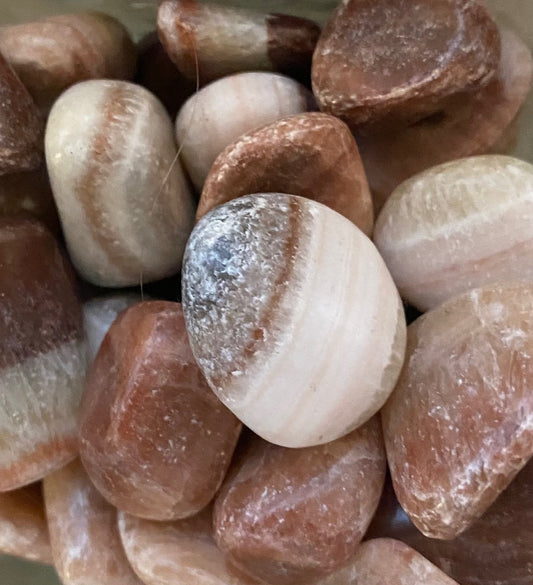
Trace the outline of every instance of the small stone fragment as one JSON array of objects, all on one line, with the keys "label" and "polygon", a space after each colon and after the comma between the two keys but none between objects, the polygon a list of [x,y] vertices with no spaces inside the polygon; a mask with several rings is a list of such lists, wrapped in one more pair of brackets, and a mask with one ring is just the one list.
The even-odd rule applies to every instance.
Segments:
[{"label": "small stone fragment", "polygon": [[317,584],[318,585],[389,585],[393,583],[397,585],[459,585],[415,550],[402,542],[388,538],[381,538],[364,542],[358,549],[354,557],[347,566]]},{"label": "small stone fragment", "polygon": [[345,124],[332,116],[320,113],[303,113],[284,118],[254,131],[244,134],[224,150],[217,158],[212,166],[203,188],[196,217],[200,218],[214,206],[250,193],[269,192],[289,193],[315,199],[348,218],[368,236],[373,230],[373,207],[365,173],[354,138]]},{"label": "small stone fragment", "polygon": [[191,516],[207,505],[221,484],[240,433],[241,425],[212,393],[195,362],[189,346],[180,304],[162,301],[152,301],[137,304],[122,312],[112,325],[102,343],[89,375],[82,402],[79,429],[81,458],[94,484],[107,499],[121,510],[134,515],[156,520],[169,520]]},{"label": "small stone fragment", "polygon": [[255,578],[277,585],[303,585],[339,568],[353,556],[369,524],[378,504],[385,477],[386,461],[378,418],[373,418],[364,426],[344,437],[328,444],[305,449],[285,449],[258,439],[249,445],[230,473],[216,499],[214,513],[214,528],[217,544],[233,564]]},{"label": "small stone fragment", "polygon": [[162,0],[158,10],[158,30],[161,41],[173,62],[186,77],[193,80],[199,79],[203,83],[234,73],[260,70],[275,71],[298,76],[310,71],[313,52],[320,33],[320,27],[311,20],[282,14],[268,14],[192,0]]},{"label": "small stone fragment", "polygon": [[29,560],[49,564],[53,562],[41,488],[41,483],[36,483],[13,491],[0,493],[0,553],[17,556]]},{"label": "small stone fragment", "polygon": [[401,504],[413,522],[427,536],[449,540],[458,536],[483,514],[533,455],[533,396],[530,385],[533,375],[533,285],[525,283],[504,283],[473,290],[453,298],[419,318],[409,326],[406,361],[396,388],[382,411],[382,416],[388,460],[395,491]]},{"label": "small stone fragment", "polygon": [[382,260],[372,243],[353,223],[320,203],[292,195],[267,193],[242,197],[211,210],[196,226],[189,241],[184,262],[182,296],[188,333],[194,355],[213,391],[248,427],[268,441],[288,447],[306,447],[337,439],[366,422],[383,405],[393,388],[403,363],[405,336],[405,317],[398,294]]},{"label": "small stone fragment", "polygon": [[51,234],[42,225],[32,221],[0,219],[0,485],[0,491],[11,490],[37,480],[63,465],[75,456],[77,449],[77,434],[76,421],[80,396],[85,375],[85,351],[83,333],[81,307],[75,293],[71,274]]},{"label": "small stone fragment", "polygon": [[70,255],[76,268],[85,279],[96,285],[114,287],[135,285],[161,279],[179,271],[185,244],[194,220],[194,203],[177,157],[170,118],[159,101],[144,88],[124,81],[93,80],[80,83],[64,92],[54,105],[49,117],[45,136],[47,164],[53,191]]},{"label": "small stone fragment", "polygon": [[79,460],[75,460],[66,467],[45,478],[44,483],[45,502],[55,567],[64,585],[142,585],[129,565],[121,543],[117,525],[117,511],[102,498],[87,476]]},{"label": "small stone fragment", "polygon": [[38,168],[42,160],[42,125],[38,111],[29,93],[1,53],[0,54],[0,175],[17,172],[28,171]]},{"label": "small stone fragment", "polygon": [[82,80],[104,78],[130,79],[134,75],[136,55],[135,47],[125,27],[114,18],[101,12],[90,11],[73,14],[56,15],[37,21],[0,28],[0,50],[18,75],[43,114],[47,113],[54,102],[65,89]]},{"label": "small stone fragment", "polygon": [[503,29],[501,33],[502,49],[500,63],[496,74],[486,87],[469,96],[462,96],[444,110],[425,120],[399,131],[369,135],[357,135],[357,140],[374,199],[376,211],[380,210],[388,197],[398,185],[412,176],[438,164],[468,156],[490,153],[507,153],[512,145],[517,130],[516,119],[530,91],[533,78],[533,61],[530,50],[513,32]]},{"label": "small stone fragment", "polygon": [[196,189],[201,192],[203,184],[213,163],[222,150],[244,133],[289,115],[301,113],[315,107],[312,95],[304,86],[289,78],[277,74],[265,72],[248,72],[229,76],[212,83],[205,87],[188,99],[181,109],[176,120],[176,137],[184,165]]},{"label": "small stone fragment", "polygon": [[324,29],[314,53],[312,73],[313,89],[320,109],[341,118],[352,128],[409,125],[440,110],[459,94],[474,91],[486,85],[494,75],[500,58],[500,40],[497,26],[482,3],[474,0],[346,0],[341,3]]},{"label": "small stone fragment", "polygon": [[450,298],[467,290],[495,282],[522,280],[533,282],[533,165],[514,158],[498,155],[488,155],[462,159],[434,167],[408,180],[397,188],[384,207],[376,223],[374,240],[392,275],[402,297],[410,303],[423,311],[433,308]]}]

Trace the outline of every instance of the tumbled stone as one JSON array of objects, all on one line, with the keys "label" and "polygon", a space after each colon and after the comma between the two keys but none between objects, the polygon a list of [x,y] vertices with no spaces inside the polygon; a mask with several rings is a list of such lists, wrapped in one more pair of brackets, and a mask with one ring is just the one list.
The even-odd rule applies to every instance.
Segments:
[{"label": "tumbled stone", "polygon": [[70,271],[61,254],[53,237],[42,225],[32,221],[0,219],[0,296],[1,302],[0,325],[0,491],[10,490],[38,480],[74,457],[77,449],[76,417],[85,373],[85,352],[82,323],[81,307],[75,293]]},{"label": "tumbled stone", "polygon": [[55,567],[64,585],[142,585],[131,568],[123,550],[117,526],[117,511],[104,500],[90,481],[78,459],[66,467],[46,477],[44,481],[45,502]]},{"label": "tumbled stone", "polygon": [[213,207],[238,197],[252,193],[282,192],[308,197],[326,205],[349,219],[367,235],[371,233],[373,225],[373,206],[365,173],[354,138],[346,125],[334,117],[320,113],[305,113],[284,118],[260,129],[244,134],[224,150],[216,159],[205,182],[196,215],[197,220]]},{"label": "tumbled stone", "polygon": [[397,501],[391,483],[387,481],[378,509],[365,538],[386,537],[396,538],[412,546],[462,585],[533,585],[533,510],[531,504],[533,493],[533,460],[529,461],[509,486],[479,520],[455,539],[446,541],[427,538],[417,530]]},{"label": "tumbled stone", "polygon": [[254,432],[271,442],[288,447],[304,447],[328,442],[348,433],[368,420],[383,405],[393,388],[403,362],[405,335],[405,317],[398,294],[382,260],[370,240],[351,222],[322,204],[297,196],[270,193],[246,196],[218,206],[200,220],[190,237],[184,261],[182,297],[187,328],[194,355],[213,391]]},{"label": "tumbled stone", "polygon": [[488,155],[462,159],[434,167],[405,182],[397,188],[382,210],[375,227],[374,240],[392,275],[402,297],[423,311],[437,306],[446,300],[460,293],[486,284],[524,279],[533,282],[533,235],[530,230],[533,219],[533,165],[514,158],[498,155]]},{"label": "tumbled stone", "polygon": [[353,556],[368,526],[378,504],[385,476],[386,463],[379,423],[374,417],[366,425],[346,436],[328,444],[304,449],[289,449],[277,446],[258,439],[247,446],[225,482],[215,502],[214,521],[215,537],[220,548],[237,567],[252,576],[275,585],[293,585],[308,583],[342,566]]},{"label": "tumbled stone", "polygon": [[313,90],[321,109],[341,118],[353,128],[371,125],[393,125],[413,123],[439,110],[458,94],[475,90],[486,85],[495,73],[500,55],[500,41],[497,26],[482,3],[475,0],[377,0],[345,0],[338,7],[322,33],[314,53],[312,74]]},{"label": "tumbled stone", "polygon": [[17,556],[30,560],[48,564],[52,564],[52,556],[41,488],[41,484],[37,483],[9,492],[0,493],[0,553]]},{"label": "tumbled stone", "polygon": [[212,534],[212,508],[209,506],[196,515],[188,519],[171,522],[156,522],[142,519],[119,512],[119,528],[122,541],[128,559],[135,571],[146,585],[258,585],[258,582],[238,574],[227,565],[223,555],[217,547]]},{"label": "tumbled stone", "polygon": [[316,585],[389,585],[393,583],[397,585],[459,585],[415,550],[400,541],[388,538],[380,538],[365,542],[360,546],[355,555],[348,565],[336,573],[321,581]]},{"label": "tumbled stone", "polygon": [[397,385],[382,413],[387,455],[396,494],[401,504],[415,525],[427,536],[448,539],[456,537],[481,516],[533,455],[533,396],[529,385],[533,377],[533,284],[508,282],[470,291],[450,300],[416,320],[408,329],[408,342],[405,365]]},{"label": "tumbled stone", "polygon": [[195,362],[189,346],[180,304],[162,301],[149,301],[134,305],[119,315],[105,337],[90,372],[82,400],[79,429],[81,458],[92,480],[103,495],[121,510],[138,516],[156,520],[170,520],[193,515],[209,503],[223,480],[242,426],[212,393]]},{"label": "tumbled stone", "polygon": [[530,50],[513,32],[503,28],[501,32],[502,50],[499,66],[495,76],[486,87],[469,96],[464,96],[436,115],[402,130],[365,136],[357,134],[357,140],[373,195],[376,211],[379,211],[389,196],[400,183],[418,173],[438,164],[463,157],[488,153],[507,153],[512,145],[517,131],[517,117],[528,96],[533,78],[533,61]]}]

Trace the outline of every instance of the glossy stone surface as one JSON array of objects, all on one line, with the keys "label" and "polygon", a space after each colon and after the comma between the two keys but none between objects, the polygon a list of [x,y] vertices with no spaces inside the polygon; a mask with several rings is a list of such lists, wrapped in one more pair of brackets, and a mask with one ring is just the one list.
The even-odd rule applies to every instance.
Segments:
[{"label": "glossy stone surface", "polygon": [[375,227],[374,240],[392,275],[402,297],[423,311],[436,307],[446,300],[462,292],[494,282],[521,280],[533,281],[533,235],[530,230],[533,219],[533,165],[514,158],[498,155],[489,155],[462,159],[434,167],[405,182],[396,189],[383,208]]},{"label": "glossy stone surface", "polygon": [[0,327],[0,491],[10,490],[35,481],[72,459],[76,452],[76,418],[85,372],[85,350],[83,336],[81,307],[75,293],[71,273],[52,236],[42,225],[32,221],[0,219],[0,296],[1,300]]},{"label": "glossy stone surface", "polygon": [[389,585],[393,583],[397,585],[459,585],[439,569],[415,550],[402,542],[388,538],[380,538],[365,542],[361,545],[348,565],[324,580],[320,581],[318,585]]},{"label": "glossy stone surface", "polygon": [[137,304],[124,311],[114,322],[103,341],[90,373],[82,400],[79,429],[81,458],[92,480],[104,496],[121,510],[147,519],[170,520],[193,515],[209,503],[224,478],[242,426],[212,393],[195,362],[188,343],[181,307],[177,302],[153,301]]},{"label": "glossy stone surface", "polygon": [[368,420],[383,404],[392,390],[403,362],[405,337],[405,317],[399,297],[385,265],[370,240],[347,219],[315,201],[285,194],[256,194],[237,199],[215,208],[196,225],[188,244],[184,263],[182,296],[188,333],[194,355],[213,391],[253,431],[271,442],[290,447],[304,447],[328,442],[348,433]]},{"label": "glossy stone surface", "polygon": [[134,570],[146,585],[260,585],[257,581],[240,575],[235,571],[228,567],[223,555],[217,547],[212,534],[212,508],[209,506],[196,515],[188,519],[171,522],[155,522],[134,517],[123,513],[119,513],[119,529],[126,555]]},{"label": "glossy stone surface", "polygon": [[201,192],[205,180],[213,163],[222,150],[244,133],[289,115],[301,113],[315,107],[312,95],[304,86],[289,78],[277,74],[265,72],[249,72],[232,75],[211,83],[189,98],[180,111],[176,120],[176,139],[181,152],[181,159],[197,191]]},{"label": "glossy stone surface", "polygon": [[276,446],[259,439],[251,443],[237,461],[216,499],[214,514],[215,537],[220,548],[236,566],[252,576],[277,585],[294,585],[308,583],[338,568],[348,561],[355,552],[377,507],[385,476],[386,463],[379,421],[374,417],[366,425],[346,436],[328,444],[305,449],[288,449]]},{"label": "glossy stone surface", "polygon": [[354,138],[346,125],[334,117],[320,113],[305,113],[284,118],[260,129],[244,134],[224,150],[216,159],[205,182],[196,215],[197,220],[213,207],[238,197],[252,193],[282,192],[308,197],[326,205],[348,218],[368,236],[373,230],[373,206],[365,173]]},{"label": "glossy stone surface", "polygon": [[135,69],[135,47],[126,29],[119,21],[104,13],[92,11],[73,14],[56,15],[39,21],[4,27],[0,28],[0,49],[30,93],[43,114],[47,113],[54,102],[65,89],[78,82],[88,79],[107,78],[128,79],[132,77]]},{"label": "glossy stone surface", "polygon": [[438,114],[400,131],[363,136],[358,134],[357,139],[373,195],[376,211],[380,210],[387,198],[400,183],[418,173],[438,164],[463,157],[488,153],[507,153],[512,149],[515,138],[522,126],[517,126],[517,116],[530,92],[533,75],[533,61],[530,50],[513,32],[503,29],[501,33],[502,50],[499,66],[495,76],[485,87],[469,96],[463,96]]},{"label": "glossy stone surface", "polygon": [[111,287],[129,286],[164,278],[179,271],[185,244],[194,219],[194,206],[189,188],[179,162],[170,119],[160,102],[144,88],[124,81],[108,80],[93,80],[80,83],[64,92],[55,103],[48,120],[45,139],[47,166],[70,256],[79,273],[92,284]]},{"label": "glossy stone surface", "polygon": [[0,553],[17,556],[30,560],[45,563],[52,563],[52,556],[40,482],[9,492],[0,493]]},{"label": "glossy stone surface", "polygon": [[452,299],[422,316],[409,326],[406,362],[396,388],[382,411],[382,417],[388,460],[395,491],[401,504],[417,527],[427,536],[448,539],[458,536],[485,512],[533,455],[533,396],[531,389],[533,368],[533,285],[525,283],[506,283],[473,290]]},{"label": "glossy stone surface", "polygon": [[0,54],[0,175],[8,173],[27,171],[36,169],[40,165],[42,158],[42,125],[38,111],[29,93],[1,53]]},{"label": "glossy stone surface", "polygon": [[345,0],[338,7],[324,29],[315,51],[312,71],[313,91],[322,110],[340,117],[353,128],[364,126],[411,124],[439,110],[458,94],[475,90],[487,84],[496,71],[500,55],[500,41],[497,26],[482,3],[475,0],[377,0]]},{"label": "glossy stone surface", "polygon": [[529,461],[509,486],[479,520],[457,538],[449,541],[430,539],[422,535],[411,522],[397,501],[390,481],[387,482],[376,514],[365,538],[390,537],[398,539],[412,546],[462,585],[531,585],[533,581],[533,549],[531,545],[533,537],[533,508],[531,504],[533,493],[533,461]]},{"label": "glossy stone surface", "polygon": [[159,36],[171,59],[185,76],[194,80],[198,78],[203,82],[214,80],[233,73],[262,70],[277,71],[290,75],[309,72],[313,53],[321,28],[311,20],[280,14],[269,14],[192,0],[164,0],[159,4],[157,21]]},{"label": "glossy stone surface", "polygon": [[123,550],[117,526],[117,511],[105,501],[89,480],[79,460],[75,460],[66,467],[45,478],[44,483],[45,502],[55,567],[64,585],[141,585],[141,581],[136,577],[127,560]]}]

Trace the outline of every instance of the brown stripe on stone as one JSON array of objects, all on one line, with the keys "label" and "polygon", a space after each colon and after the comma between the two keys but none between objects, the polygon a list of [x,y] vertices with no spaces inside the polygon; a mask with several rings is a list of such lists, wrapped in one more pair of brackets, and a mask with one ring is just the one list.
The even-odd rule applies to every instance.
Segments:
[{"label": "brown stripe on stone", "polygon": [[[106,255],[109,261],[117,269],[128,275],[134,266],[139,265],[139,260],[124,244],[117,236],[116,227],[104,221],[101,208],[102,198],[102,191],[101,184],[105,182],[106,175],[115,160],[115,153],[120,150],[118,143],[122,145],[123,152],[127,152],[127,145],[124,139],[127,135],[127,129],[122,121],[118,124],[119,115],[127,114],[128,110],[126,99],[129,90],[123,84],[116,84],[108,91],[104,103],[102,115],[102,122],[95,135],[86,163],[87,169],[85,174],[80,180],[77,191],[79,202],[84,211],[87,229]],[[130,126],[133,116],[126,115]]]},{"label": "brown stripe on stone", "polygon": [[16,365],[28,358],[54,349],[64,343],[82,336],[82,319],[81,306],[76,296],[70,271],[53,237],[44,226],[32,220],[20,219],[0,219],[0,369]]}]

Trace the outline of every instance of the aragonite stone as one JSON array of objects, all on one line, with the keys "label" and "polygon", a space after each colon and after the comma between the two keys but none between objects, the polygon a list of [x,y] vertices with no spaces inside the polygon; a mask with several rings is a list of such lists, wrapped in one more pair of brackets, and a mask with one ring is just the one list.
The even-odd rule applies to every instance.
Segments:
[{"label": "aragonite stone", "polygon": [[84,303],[83,307],[84,325],[87,342],[87,360],[89,364],[93,362],[104,338],[110,327],[120,312],[133,305],[142,301],[141,295],[133,293],[118,293],[92,299]]},{"label": "aragonite stone", "polygon": [[119,529],[124,549],[133,569],[146,585],[259,585],[259,582],[240,575],[228,566],[222,553],[217,547],[212,534],[212,508],[209,506],[196,515],[188,519],[171,522],[156,522],[138,518],[124,513],[119,513]]},{"label": "aragonite stone", "polygon": [[514,158],[498,155],[488,155],[462,159],[434,167],[405,182],[397,188],[382,210],[375,227],[374,240],[390,271],[403,298],[423,311],[436,307],[444,301],[464,291],[490,283],[524,279],[533,282],[533,235],[530,230],[533,219],[533,165]]},{"label": "aragonite stone", "polygon": [[336,573],[321,581],[316,585],[389,585],[393,583],[397,585],[459,585],[415,550],[403,542],[388,538],[380,538],[367,541],[362,544],[349,564]]},{"label": "aragonite stone", "polygon": [[189,98],[182,107],[176,119],[176,138],[184,165],[197,191],[201,192],[203,184],[216,157],[230,144],[242,134],[289,115],[301,113],[316,108],[312,95],[303,85],[285,76],[267,72],[245,72],[225,77],[206,86]]},{"label": "aragonite stone", "polygon": [[9,492],[0,493],[0,553],[17,556],[30,560],[48,564],[52,564],[52,556],[41,488],[41,484],[37,483]]},{"label": "aragonite stone", "polygon": [[226,480],[215,502],[214,519],[215,537],[220,548],[236,566],[252,576],[275,585],[295,585],[313,582],[317,578],[342,566],[353,556],[369,524],[378,504],[385,477],[386,461],[378,418],[373,418],[364,426],[344,437],[328,444],[304,449],[289,449],[277,446],[258,439],[249,445]]},{"label": "aragonite stone", "polygon": [[75,293],[71,274],[51,234],[41,224],[28,220],[14,220],[0,219],[0,295],[1,303],[0,326],[0,491],[11,490],[37,480],[66,463],[75,456],[77,449],[77,436],[76,420],[85,372],[85,352],[82,323],[81,307]]},{"label": "aragonite stone", "polygon": [[75,460],[66,467],[46,477],[44,481],[45,502],[55,567],[64,585],[142,585],[131,568],[123,550],[117,525],[117,511],[102,498],[87,476],[79,460]]},{"label": "aragonite stone", "polygon": [[346,125],[332,116],[316,112],[299,114],[284,118],[254,131],[244,134],[224,150],[216,159],[205,182],[196,215],[197,220],[214,206],[250,193],[271,192],[291,193],[319,201],[351,220],[367,235],[371,233],[373,225],[373,205],[365,173],[354,138]]},{"label": "aragonite stone", "polygon": [[323,31],[314,53],[312,75],[314,93],[321,109],[341,118],[353,128],[372,125],[397,125],[401,122],[407,125],[439,110],[458,94],[478,89],[488,83],[496,71],[500,55],[500,40],[497,26],[482,3],[474,0],[345,0],[338,7]]},{"label": "aragonite stone", "polygon": [[107,499],[121,510],[134,515],[156,520],[171,520],[193,515],[208,504],[221,484],[226,472],[241,429],[240,423],[212,393],[195,362],[189,346],[180,304],[162,301],[138,303],[122,312],[112,325],[102,343],[89,375],[82,402],[79,429],[81,458],[94,484]]},{"label": "aragonite stone", "polygon": [[409,326],[406,361],[397,385],[382,413],[387,455],[395,490],[401,504],[417,527],[427,536],[448,539],[458,536],[483,514],[533,455],[533,395],[530,390],[533,366],[533,285],[525,283],[505,283],[472,290],[452,299],[422,316]]},{"label": "aragonite stone", "polygon": [[533,537],[533,508],[531,504],[533,493],[533,460],[530,460],[509,486],[479,520],[455,539],[446,541],[427,538],[421,534],[411,522],[399,504],[394,494],[391,483],[387,482],[377,512],[365,537],[389,537],[398,539],[412,546],[462,585],[531,585],[533,581],[533,549],[531,545]]},{"label": "aragonite stone", "polygon": [[217,207],[199,221],[189,240],[184,263],[182,296],[186,323],[193,353],[213,391],[248,427],[268,441],[288,447],[304,447],[328,442],[344,435],[365,422],[383,405],[393,388],[403,362],[405,338],[405,318],[400,300],[389,273],[371,241],[346,218],[317,202],[292,195],[270,193],[246,196]]},{"label": "aragonite stone", "polygon": [[76,268],[85,279],[96,285],[114,287],[137,285],[166,277],[179,271],[185,244],[194,220],[194,207],[191,194],[178,160],[170,119],[161,103],[144,88],[124,81],[108,80],[92,80],[80,83],[67,90],[55,103],[49,116],[45,138],[46,158],[53,191],[70,255]]},{"label": "aragonite stone", "polygon": [[505,29],[501,30],[502,51],[499,66],[495,76],[487,86],[469,96],[462,97],[433,117],[399,131],[362,136],[358,135],[357,140],[364,163],[377,211],[379,211],[388,197],[399,184],[418,173],[438,164],[468,156],[490,153],[507,153],[512,146],[517,130],[517,117],[530,91],[533,78],[533,61],[530,49],[511,31]]}]

